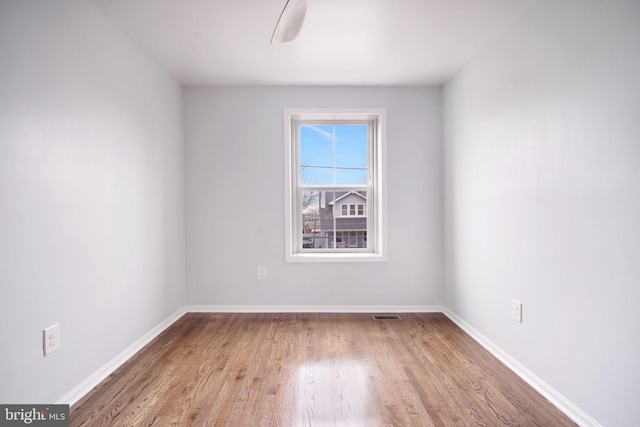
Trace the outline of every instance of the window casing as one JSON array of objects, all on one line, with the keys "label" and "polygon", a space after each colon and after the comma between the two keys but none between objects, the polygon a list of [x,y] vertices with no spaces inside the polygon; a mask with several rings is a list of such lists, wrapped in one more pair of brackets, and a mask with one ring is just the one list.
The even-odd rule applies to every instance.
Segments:
[{"label": "window casing", "polygon": [[[385,109],[347,110],[313,110],[287,109],[285,113],[285,154],[286,161],[285,224],[286,258],[287,262],[342,261],[386,261],[386,207],[385,201],[386,183],[384,179],[385,165]],[[325,147],[326,154],[318,147]]]}]

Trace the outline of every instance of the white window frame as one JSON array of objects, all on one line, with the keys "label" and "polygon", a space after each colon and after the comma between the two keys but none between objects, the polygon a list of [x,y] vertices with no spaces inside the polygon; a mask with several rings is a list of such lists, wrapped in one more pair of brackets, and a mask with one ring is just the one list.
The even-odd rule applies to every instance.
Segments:
[{"label": "white window frame", "polygon": [[[345,109],[319,109],[287,108],[284,112],[285,176],[285,262],[383,262],[387,261],[386,155],[386,108]],[[369,175],[370,189],[367,195],[367,205],[365,209],[368,224],[367,233],[368,249],[338,251],[334,249],[323,251],[310,251],[303,248],[301,228],[301,214],[298,215],[299,180],[298,127],[301,121],[310,121],[344,123],[352,122],[373,121],[373,138],[369,155]],[[317,189],[324,189],[321,185]]]}]

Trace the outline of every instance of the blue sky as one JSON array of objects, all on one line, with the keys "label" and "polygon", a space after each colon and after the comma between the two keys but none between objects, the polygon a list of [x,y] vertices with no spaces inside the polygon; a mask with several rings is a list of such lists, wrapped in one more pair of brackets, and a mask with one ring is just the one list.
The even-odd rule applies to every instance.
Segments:
[{"label": "blue sky", "polygon": [[311,185],[329,185],[334,184],[333,155],[333,130],[335,126],[336,144],[335,184],[348,184],[353,185],[366,184],[368,175],[367,167],[368,159],[368,145],[367,141],[368,135],[367,125],[323,125],[319,126],[309,125],[301,125],[300,160],[303,167],[302,178],[302,184]]}]

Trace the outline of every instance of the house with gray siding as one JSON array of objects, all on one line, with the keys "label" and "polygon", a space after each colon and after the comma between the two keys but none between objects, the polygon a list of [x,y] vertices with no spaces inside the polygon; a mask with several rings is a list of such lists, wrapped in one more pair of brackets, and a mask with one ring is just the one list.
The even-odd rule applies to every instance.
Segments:
[{"label": "house with gray siding", "polygon": [[320,206],[319,211],[321,244],[326,248],[365,248],[367,244],[367,201],[366,192],[350,191],[323,191],[320,195]]}]

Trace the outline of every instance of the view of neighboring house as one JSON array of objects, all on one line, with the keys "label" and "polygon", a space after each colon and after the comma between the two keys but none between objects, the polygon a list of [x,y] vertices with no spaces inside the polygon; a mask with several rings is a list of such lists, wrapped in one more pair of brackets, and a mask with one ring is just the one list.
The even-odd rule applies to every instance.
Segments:
[{"label": "view of neighboring house", "polygon": [[366,192],[350,191],[320,191],[313,194],[317,200],[315,205],[316,209],[312,209],[303,215],[303,248],[367,248],[367,201]]}]

